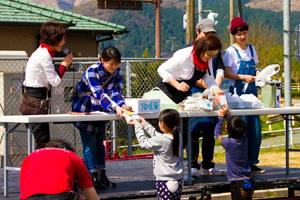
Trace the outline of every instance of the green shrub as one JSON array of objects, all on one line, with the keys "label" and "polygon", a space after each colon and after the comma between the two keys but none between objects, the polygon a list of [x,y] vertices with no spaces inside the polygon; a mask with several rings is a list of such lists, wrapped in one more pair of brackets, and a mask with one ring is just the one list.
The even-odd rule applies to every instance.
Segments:
[{"label": "green shrub", "polygon": [[[296,90],[292,90],[292,98],[295,99],[300,99],[300,91]],[[284,89],[282,92],[282,97],[284,97]]]}]

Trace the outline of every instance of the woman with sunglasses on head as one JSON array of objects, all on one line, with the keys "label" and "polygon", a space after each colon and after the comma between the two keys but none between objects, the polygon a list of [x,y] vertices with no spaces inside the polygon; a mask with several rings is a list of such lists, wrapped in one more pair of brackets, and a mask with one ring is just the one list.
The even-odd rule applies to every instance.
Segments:
[{"label": "woman with sunglasses on head", "polygon": [[[72,53],[68,54],[61,63],[61,65],[56,73],[53,62],[54,52],[62,52],[62,47],[65,43],[65,38],[67,34],[67,30],[63,26],[63,25],[57,22],[45,22],[40,29],[40,45],[28,60],[25,72],[25,79],[23,84],[25,89],[23,95],[22,103],[20,108],[20,112],[25,115],[44,114],[48,114],[50,94],[48,87],[50,85],[54,87],[58,86],[67,68],[71,63],[73,59]],[[43,123],[33,132],[36,144],[36,149],[43,148],[50,140],[49,123]],[[33,124],[32,129],[34,130],[38,124]]]}]

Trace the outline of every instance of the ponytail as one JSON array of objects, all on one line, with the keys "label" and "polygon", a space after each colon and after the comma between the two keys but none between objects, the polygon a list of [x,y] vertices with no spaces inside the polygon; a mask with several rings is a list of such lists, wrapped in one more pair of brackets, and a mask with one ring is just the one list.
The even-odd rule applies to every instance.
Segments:
[{"label": "ponytail", "polygon": [[173,152],[173,156],[179,158],[179,148],[180,138],[180,134],[178,128],[179,127],[175,127],[174,129],[173,136],[173,144],[172,148]]},{"label": "ponytail", "polygon": [[173,140],[172,144],[173,156],[179,158],[179,151],[180,135],[179,130],[177,126],[179,125],[180,119],[179,113],[176,110],[172,109],[164,109],[166,110],[162,110],[159,115],[159,121],[163,121],[166,125],[167,127],[171,129],[173,126]]}]

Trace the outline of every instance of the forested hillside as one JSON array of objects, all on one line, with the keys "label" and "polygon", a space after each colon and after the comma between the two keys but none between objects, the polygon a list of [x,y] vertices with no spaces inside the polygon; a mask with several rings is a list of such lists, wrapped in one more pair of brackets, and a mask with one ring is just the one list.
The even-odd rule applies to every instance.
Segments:
[{"label": "forested hillside", "polygon": [[[117,46],[122,52],[124,57],[142,57],[144,49],[148,48],[148,53],[150,57],[155,57],[155,16],[154,5],[149,3],[143,3],[143,11],[108,10],[97,11],[96,1],[92,1],[74,8],[71,11],[94,17],[116,23],[125,26],[130,32],[121,37],[117,37],[116,40],[108,41],[101,44],[102,50],[105,46],[112,45]],[[172,42],[171,37],[176,37],[174,40],[173,50],[177,50],[185,45],[185,31],[183,28],[183,15],[185,12],[184,3],[186,1],[173,1],[169,1],[163,4],[161,10],[161,29],[162,52],[171,52]],[[249,24],[251,28],[255,28],[256,22],[262,22],[262,26],[269,26],[270,29],[274,29],[278,33],[282,34],[283,20],[283,12],[276,12],[260,9],[255,9],[243,6],[243,17]],[[207,1],[203,1],[203,10],[212,10],[220,15],[215,19],[218,21],[217,27],[218,35],[223,39],[225,49],[228,45],[229,37],[229,33],[227,29],[230,23],[229,20],[229,0],[211,0]],[[300,22],[300,12],[291,12],[291,27],[294,28],[296,24]],[[249,0],[242,0],[243,5],[249,2]],[[208,13],[206,12],[203,17],[206,17]],[[198,18],[196,14],[196,24],[198,20]],[[196,9],[198,0],[196,2]]]}]

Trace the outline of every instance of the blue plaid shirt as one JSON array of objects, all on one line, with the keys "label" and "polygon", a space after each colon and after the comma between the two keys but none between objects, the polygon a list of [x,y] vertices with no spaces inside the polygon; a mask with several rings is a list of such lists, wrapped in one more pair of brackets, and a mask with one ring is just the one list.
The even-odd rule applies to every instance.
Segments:
[{"label": "blue plaid shirt", "polygon": [[[118,67],[115,73],[111,79],[102,87],[101,85],[109,78],[111,74],[109,72],[105,72],[102,63],[93,64],[89,67],[83,75],[82,79],[79,83],[77,90],[78,94],[80,94],[88,92],[92,92],[92,94],[85,96],[81,97],[75,96],[72,103],[72,111],[77,112],[86,112],[99,111],[110,112],[115,111],[115,107],[118,105],[121,107],[125,102],[124,96],[122,90],[123,85],[124,77],[123,71]],[[101,132],[105,130],[105,122],[79,122],[74,124],[78,129],[89,134],[93,133],[97,133]]]}]

